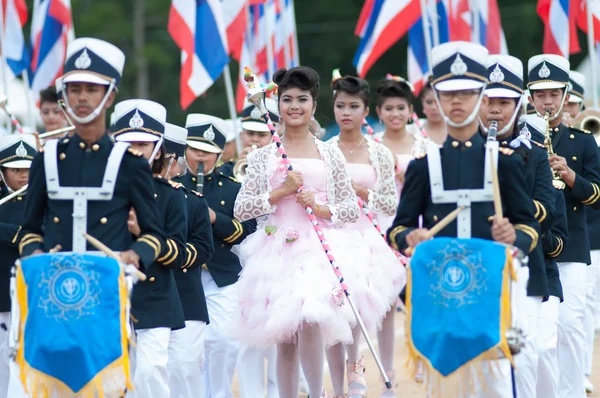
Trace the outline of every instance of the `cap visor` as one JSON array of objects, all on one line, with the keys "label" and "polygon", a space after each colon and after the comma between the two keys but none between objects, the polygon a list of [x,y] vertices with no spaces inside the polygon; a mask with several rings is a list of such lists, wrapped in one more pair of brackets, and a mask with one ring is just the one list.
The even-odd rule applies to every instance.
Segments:
[{"label": "cap visor", "polygon": [[462,91],[467,90],[480,89],[484,87],[485,83],[480,81],[468,79],[454,79],[440,82],[434,85],[437,91]]},{"label": "cap visor", "polygon": [[76,72],[70,74],[63,78],[63,84],[76,82],[83,83],[87,83],[103,85],[108,85],[111,83],[105,79],[89,73],[81,72]]},{"label": "cap visor", "polygon": [[14,161],[10,161],[2,164],[0,166],[8,168],[18,168],[29,169],[31,165],[32,161],[30,160],[18,160]]},{"label": "cap visor", "polygon": [[222,151],[221,149],[214,146],[208,143],[200,141],[187,141],[187,145],[191,147],[192,148],[206,152],[213,153],[221,153]]},{"label": "cap visor", "polygon": [[118,142],[154,142],[158,141],[160,137],[155,135],[146,133],[138,132],[126,132],[128,133],[123,133],[116,136],[115,139]]},{"label": "cap visor", "polygon": [[571,94],[569,98],[569,103],[581,103],[585,100],[584,99],[574,94]]},{"label": "cap visor", "polygon": [[490,98],[519,98],[523,95],[513,90],[502,88],[491,88],[493,89],[489,89],[485,90],[485,94]]},{"label": "cap visor", "polygon": [[267,124],[259,122],[253,121],[245,121],[243,122],[242,123],[242,128],[245,130],[261,132],[270,132],[269,128],[268,128]]},{"label": "cap visor", "polygon": [[566,85],[562,83],[556,82],[541,82],[539,83],[534,83],[528,86],[529,90],[535,90],[554,89],[561,89],[566,87]]}]

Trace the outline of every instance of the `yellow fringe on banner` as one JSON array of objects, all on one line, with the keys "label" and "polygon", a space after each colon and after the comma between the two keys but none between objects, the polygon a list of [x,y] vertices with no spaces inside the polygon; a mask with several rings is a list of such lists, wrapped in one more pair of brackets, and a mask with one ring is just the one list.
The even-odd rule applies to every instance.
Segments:
[{"label": "yellow fringe on banner", "polygon": [[506,249],[506,262],[503,271],[503,275],[500,307],[500,342],[496,345],[466,363],[459,369],[447,376],[441,375],[424,355],[418,351],[412,342],[411,330],[412,318],[412,275],[410,263],[407,268],[406,303],[407,312],[406,329],[406,335],[409,354],[405,365],[408,369],[410,377],[414,378],[417,372],[419,362],[423,362],[424,376],[424,384],[428,389],[428,398],[446,398],[463,397],[469,394],[474,394],[476,386],[480,386],[485,389],[486,384],[483,370],[486,362],[491,375],[500,374],[496,361],[500,358],[500,352],[509,360],[514,368],[514,361],[507,341],[506,332],[512,326],[511,311],[510,283],[517,278],[513,263],[512,255],[509,249]]},{"label": "yellow fringe on banner", "polygon": [[123,394],[125,388],[132,391],[133,387],[131,380],[127,331],[126,306],[130,304],[124,272],[122,269],[118,278],[119,287],[119,297],[121,301],[120,316],[121,342],[122,355],[117,359],[99,372],[83,388],[76,392],[73,391],[63,382],[32,367],[24,358],[24,331],[28,313],[27,292],[27,285],[19,264],[16,275],[17,285],[17,297],[20,307],[20,321],[19,340],[16,358],[16,362],[19,367],[21,381],[26,393],[35,398],[48,398],[57,396],[61,398],[104,398],[105,394],[110,397]]}]

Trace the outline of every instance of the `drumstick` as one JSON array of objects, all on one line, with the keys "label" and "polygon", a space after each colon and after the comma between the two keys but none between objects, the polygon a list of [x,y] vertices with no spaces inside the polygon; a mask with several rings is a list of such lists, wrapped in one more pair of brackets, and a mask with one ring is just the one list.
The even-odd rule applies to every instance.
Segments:
[{"label": "drumstick", "polygon": [[[442,220],[429,230],[428,230],[424,240],[428,240],[432,238],[450,223],[455,220],[461,211],[466,207],[460,206],[450,213],[443,218]],[[410,247],[405,250],[406,256],[411,256],[415,248]]]},{"label": "drumstick", "polygon": [[[121,258],[112,250],[101,242],[95,238],[88,234],[84,232],[83,235],[92,246],[106,254],[107,256],[112,258],[116,260],[121,264],[122,264]],[[135,273],[138,279],[144,281],[146,280],[146,275],[139,270],[135,269]]]},{"label": "drumstick", "polygon": [[[490,159],[492,176],[492,180],[494,195],[494,202],[495,214],[498,220],[503,218],[502,204],[501,201],[499,183],[496,167],[496,163],[494,161],[494,157],[490,156],[489,159]],[[490,155],[494,153],[490,147]]]},{"label": "drumstick", "polygon": [[434,237],[438,233],[450,223],[455,220],[461,211],[466,207],[460,206],[446,216],[438,223],[434,226],[427,232],[426,239],[430,239]]},{"label": "drumstick", "polygon": [[59,252],[62,248],[63,247],[59,244],[58,243],[55,247],[49,250],[49,253],[52,254]]}]

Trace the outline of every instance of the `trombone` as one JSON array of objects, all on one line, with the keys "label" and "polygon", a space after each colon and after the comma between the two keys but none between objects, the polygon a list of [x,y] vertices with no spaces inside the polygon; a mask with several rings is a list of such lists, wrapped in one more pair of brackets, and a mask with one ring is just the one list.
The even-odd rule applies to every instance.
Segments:
[{"label": "trombone", "polygon": [[588,130],[594,137],[598,145],[600,146],[600,109],[594,108],[588,108],[577,115],[574,120],[574,126],[582,130]]},{"label": "trombone", "polygon": [[[550,135],[551,129],[549,121],[550,116],[551,112],[550,110],[546,110],[544,114],[544,119],[546,123],[546,128],[545,135],[544,144],[546,148],[549,158],[555,155],[553,148],[552,141]],[[551,169],[552,173],[553,185],[556,189],[563,190],[566,186],[566,184],[554,169]]]}]

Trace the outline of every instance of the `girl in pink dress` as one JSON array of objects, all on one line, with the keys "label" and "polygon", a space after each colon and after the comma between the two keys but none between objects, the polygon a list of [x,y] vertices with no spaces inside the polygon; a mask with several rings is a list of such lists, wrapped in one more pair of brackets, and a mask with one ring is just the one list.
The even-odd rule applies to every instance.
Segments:
[{"label": "girl in pink dress", "polygon": [[[396,182],[398,193],[398,203],[402,190],[406,168],[421,146],[422,139],[417,131],[406,128],[413,112],[413,92],[407,82],[394,79],[386,79],[377,86],[378,102],[376,109],[379,119],[385,125],[385,130],[378,135],[383,145],[389,148],[396,158]],[[380,216],[381,229],[387,230],[393,221],[395,214],[391,216]]]},{"label": "girl in pink dress", "polygon": [[[310,205],[317,216],[331,250],[343,270],[342,264],[352,260],[358,242],[349,240],[335,228],[357,221],[360,211],[341,151],[314,138],[308,128],[315,111],[319,80],[315,71],[306,67],[296,67],[289,70],[281,69],[274,74],[274,82],[279,85],[279,100],[280,114],[285,124],[285,134],[282,141],[294,168],[294,172],[287,171],[274,143],[249,154],[246,178],[236,200],[234,211],[239,220],[258,218],[258,229],[240,245],[240,257],[244,265],[238,284],[240,302],[235,327],[239,339],[248,344],[263,346],[277,344],[277,375],[280,398],[298,398],[299,364],[302,366],[312,398],[322,395],[325,347],[338,343],[352,344],[352,329],[356,323],[335,276],[303,206]],[[296,193],[300,186],[303,192]]]},{"label": "girl in pink dress", "polygon": [[[351,76],[346,76],[333,82],[335,119],[340,128],[340,134],[328,142],[340,148],[347,161],[346,168],[352,179],[355,191],[366,205],[371,213],[391,216],[396,213],[397,195],[394,179],[394,158],[389,149],[362,134],[361,129],[362,120],[369,113],[369,86],[365,80]],[[365,303],[364,307],[359,309],[361,316],[367,325],[375,325],[384,337],[379,339],[379,351],[388,375],[393,382],[394,372],[390,357],[393,353],[394,333],[394,305],[398,296],[406,281],[405,269],[393,252],[365,214],[362,213],[357,223],[349,225],[349,229],[360,233],[360,249],[366,254],[367,262],[356,262],[349,264],[344,270],[351,285],[356,292],[356,302]],[[344,397],[344,372],[346,353],[348,357],[348,398],[366,397],[367,389],[364,373],[364,362],[358,355],[360,332],[359,328],[354,329],[354,343],[345,347],[339,344],[330,348],[327,352],[330,372],[336,397]],[[395,397],[395,391],[385,391],[380,397]],[[364,287],[356,288],[359,278]]]}]

